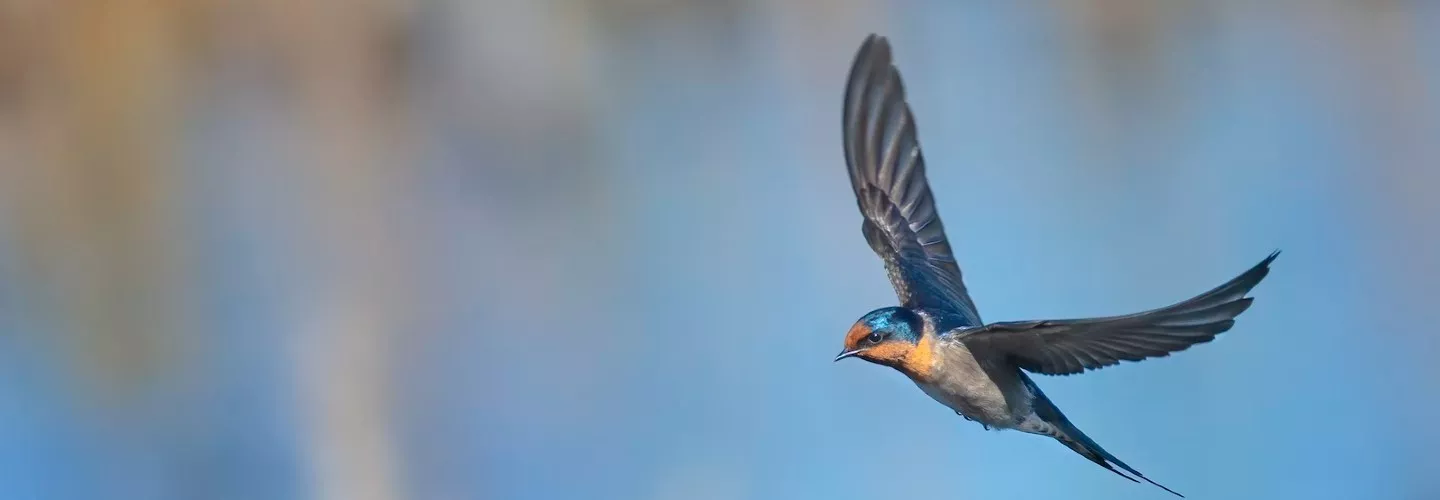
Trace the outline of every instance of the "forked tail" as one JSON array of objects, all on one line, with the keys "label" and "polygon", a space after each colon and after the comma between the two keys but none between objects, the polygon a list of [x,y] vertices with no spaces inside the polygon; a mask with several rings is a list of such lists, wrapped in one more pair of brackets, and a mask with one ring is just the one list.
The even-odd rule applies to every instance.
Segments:
[{"label": "forked tail", "polygon": [[[1032,403],[1035,414],[1050,427],[1044,434],[1049,435],[1076,452],[1095,463],[1133,482],[1138,478],[1179,497],[1185,496],[1148,478],[1107,451],[1072,424],[1029,378],[1022,373],[1022,378],[1034,396]],[[1121,472],[1116,467],[1130,473],[1133,477]]]}]

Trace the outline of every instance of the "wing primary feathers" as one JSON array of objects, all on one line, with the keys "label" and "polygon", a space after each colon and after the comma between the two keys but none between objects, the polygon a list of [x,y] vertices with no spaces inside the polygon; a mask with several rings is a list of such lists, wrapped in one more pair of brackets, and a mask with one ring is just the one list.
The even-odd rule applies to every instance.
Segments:
[{"label": "wing primary feathers", "polygon": [[998,350],[1024,370],[1047,375],[1070,375],[1117,364],[1121,361],[1135,361],[1168,355],[1211,340],[1232,328],[1236,318],[1251,307],[1254,299],[1244,296],[1268,275],[1270,265],[1278,255],[1277,251],[1237,277],[1214,289],[1168,307],[1122,316],[1081,319],[1032,321],[997,323],[956,333],[967,344]]},{"label": "wing primary feathers", "polygon": [[936,326],[944,330],[982,325],[979,314],[965,287],[926,178],[924,159],[919,146],[914,117],[906,101],[904,83],[893,63],[889,42],[883,37],[872,35],[865,39],[852,64],[844,97],[843,128],[847,166],[859,209],[865,220],[862,230],[871,248],[881,257],[901,305],[913,309],[928,310],[941,323]]}]

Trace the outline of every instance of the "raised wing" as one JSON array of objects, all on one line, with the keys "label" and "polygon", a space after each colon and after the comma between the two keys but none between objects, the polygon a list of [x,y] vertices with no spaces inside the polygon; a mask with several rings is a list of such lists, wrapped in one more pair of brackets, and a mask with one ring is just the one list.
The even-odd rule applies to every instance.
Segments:
[{"label": "raised wing", "polygon": [[1235,318],[1249,307],[1253,299],[1244,296],[1268,274],[1270,264],[1279,255],[1277,250],[1251,269],[1222,285],[1203,294],[1171,306],[1130,315],[1098,318],[997,323],[959,334],[959,338],[973,349],[990,349],[1003,354],[1024,370],[1047,375],[1067,375],[1117,364],[1121,361],[1139,361],[1147,358],[1164,356],[1210,340],[1231,328]]},{"label": "raised wing", "polygon": [[927,309],[941,314],[941,328],[981,325],[979,315],[963,284],[961,273],[945,235],[927,180],[913,118],[906,102],[900,75],[893,65],[890,47],[885,38],[872,34],[865,41],[854,60],[846,90],[844,108],[844,139],[846,158],[853,188],[864,220],[862,230],[869,244],[885,263],[888,275],[903,307]]}]

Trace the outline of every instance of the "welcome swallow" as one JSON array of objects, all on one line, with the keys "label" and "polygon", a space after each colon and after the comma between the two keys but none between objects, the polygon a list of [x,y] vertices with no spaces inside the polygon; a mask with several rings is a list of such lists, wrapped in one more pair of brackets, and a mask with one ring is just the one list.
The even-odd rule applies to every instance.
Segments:
[{"label": "welcome swallow", "polygon": [[983,323],[966,289],[929,189],[912,115],[886,38],[871,34],[855,56],[844,98],[843,133],[846,161],[863,220],[862,231],[870,247],[881,257],[901,305],[874,310],[858,320],[846,335],[844,348],[835,360],[853,357],[896,369],[914,381],[927,395],[964,417],[990,428],[1011,429],[1052,437],[1089,460],[1131,481],[1143,480],[1178,496],[1184,496],[1148,478],[1111,454],[1073,425],[1026,374],[1069,375],[1130,361],[1164,356],[1213,339],[1233,326],[1235,317],[1247,309],[1253,300],[1244,296],[1266,276],[1278,251],[1234,279],[1207,292],[1170,306],[1129,315],[1078,319]]}]

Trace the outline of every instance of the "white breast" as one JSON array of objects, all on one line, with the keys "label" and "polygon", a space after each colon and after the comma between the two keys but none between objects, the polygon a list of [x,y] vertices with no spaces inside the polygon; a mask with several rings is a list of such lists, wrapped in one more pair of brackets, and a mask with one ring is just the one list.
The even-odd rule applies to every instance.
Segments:
[{"label": "white breast", "polygon": [[961,342],[950,341],[935,346],[935,366],[927,380],[916,380],[917,385],[928,395],[942,404],[970,418],[994,427],[1009,428],[1018,422],[1017,413],[1027,413],[1029,409],[1013,408],[1007,402],[1004,387],[1018,383],[1014,378],[998,373],[1000,381],[986,369]]}]

